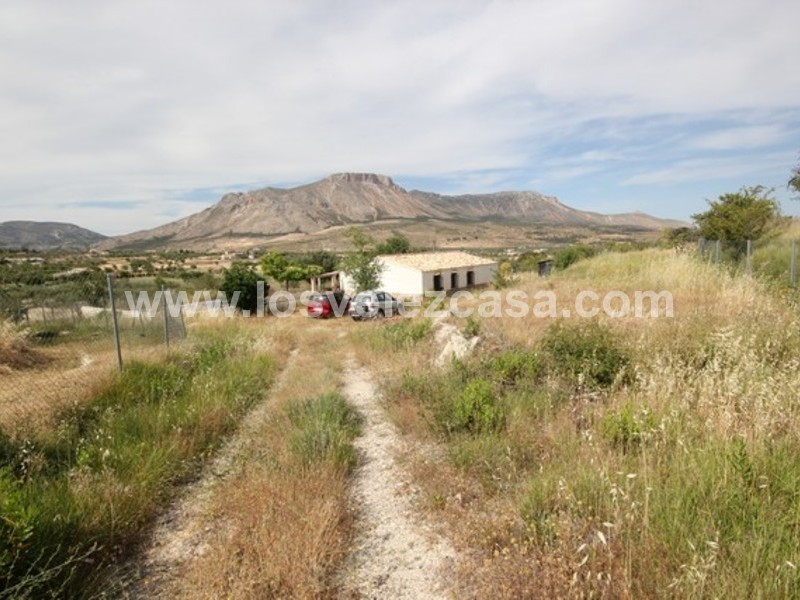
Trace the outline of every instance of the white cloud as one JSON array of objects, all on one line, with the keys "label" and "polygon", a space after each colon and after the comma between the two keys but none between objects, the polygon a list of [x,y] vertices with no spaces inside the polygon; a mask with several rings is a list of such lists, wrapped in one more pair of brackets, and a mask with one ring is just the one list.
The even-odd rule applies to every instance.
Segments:
[{"label": "white cloud", "polygon": [[756,126],[749,126],[733,127],[714,132],[700,137],[694,141],[694,145],[700,148],[716,150],[745,149],[769,146],[782,141],[787,137],[787,133],[781,125],[758,125]]},{"label": "white cloud", "polygon": [[[658,185],[698,181],[711,181],[734,177],[744,178],[757,173],[767,173],[772,174],[776,171],[788,173],[788,168],[783,170],[779,168],[786,159],[782,154],[769,154],[755,159],[748,160],[738,157],[703,158],[678,161],[665,168],[639,173],[626,179],[622,182],[622,186],[645,185]],[[742,185],[747,182],[741,181]]]},{"label": "white cloud", "polygon": [[[620,134],[612,147],[574,148],[579,161],[549,166],[555,179],[591,175],[607,154],[631,156],[625,149],[647,133],[646,119],[674,114],[679,123],[730,112],[766,115],[798,107],[800,73],[793,64],[800,51],[795,25],[800,19],[800,5],[795,0],[644,3],[637,0],[538,0],[530,2],[255,2],[79,0],[68,4],[31,0],[5,0],[0,9],[0,220],[7,218],[9,203],[45,206],[64,201],[105,200],[156,202],[171,190],[234,185],[246,181],[300,181],[342,170],[368,170],[430,178],[461,174],[465,181],[486,180],[480,173],[533,169],[546,162],[552,146],[580,139],[587,124],[605,119],[608,136]],[[738,136],[753,148],[791,137],[780,123],[746,123],[684,141],[707,150],[729,148]],[[122,212],[122,226],[143,227],[153,219]]]}]

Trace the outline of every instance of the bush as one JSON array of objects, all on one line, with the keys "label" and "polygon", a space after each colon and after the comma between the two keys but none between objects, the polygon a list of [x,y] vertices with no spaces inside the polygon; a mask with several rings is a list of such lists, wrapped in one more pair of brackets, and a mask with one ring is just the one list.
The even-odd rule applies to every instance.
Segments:
[{"label": "bush", "polygon": [[463,431],[474,433],[481,433],[495,431],[501,429],[505,420],[504,412],[501,406],[497,401],[497,394],[491,382],[484,379],[474,379],[468,383],[464,390],[455,398],[445,422],[446,429],[451,433]]},{"label": "bush", "polygon": [[468,339],[476,337],[480,334],[480,321],[471,314],[467,319],[465,324],[462,330],[462,335]]},{"label": "bush", "polygon": [[555,254],[553,266],[557,269],[562,270],[581,260],[595,255],[598,251],[594,248],[583,244],[578,244],[566,248],[559,251]]},{"label": "bush", "polygon": [[573,384],[581,383],[593,389],[610,387],[619,377],[623,376],[630,361],[626,352],[615,338],[611,330],[595,321],[575,325],[559,322],[549,328],[542,339],[541,346],[548,358],[548,367],[556,373],[566,378]]},{"label": "bush", "polygon": [[432,327],[430,319],[416,319],[412,320],[407,319],[385,326],[382,330],[382,335],[383,339],[391,347],[396,350],[413,347],[418,343],[429,336]]},{"label": "bush", "polygon": [[[249,266],[243,263],[234,263],[231,267],[224,272],[222,283],[220,285],[220,291],[225,293],[228,302],[232,305],[234,295],[238,293],[238,297],[237,308],[243,311],[248,310],[251,314],[255,314],[259,307],[259,300],[258,285],[261,279],[255,271]],[[264,284],[264,295],[265,299],[269,291],[269,286]]]},{"label": "bush", "polygon": [[[27,543],[33,532],[34,513],[33,508],[25,504],[24,497],[10,474],[6,469],[0,468],[0,573],[5,573],[17,559],[19,553]],[[0,584],[4,583],[0,578]]]},{"label": "bush", "polygon": [[629,402],[617,413],[609,413],[604,416],[601,428],[604,436],[615,446],[621,448],[625,453],[641,445],[645,438],[655,427],[655,420],[649,412],[641,411],[637,414]]},{"label": "bush", "polygon": [[488,375],[500,383],[506,385],[513,385],[523,381],[532,382],[537,378],[540,369],[539,360],[536,354],[530,351],[522,349],[511,349],[496,355],[489,359],[485,365]]},{"label": "bush", "polygon": [[360,431],[360,419],[358,414],[339,393],[328,393],[321,396],[309,399],[290,405],[288,411],[289,422],[295,427],[291,440],[291,448],[306,466],[311,466],[324,461],[331,461],[338,467],[349,470],[355,466],[357,458],[352,443]]}]

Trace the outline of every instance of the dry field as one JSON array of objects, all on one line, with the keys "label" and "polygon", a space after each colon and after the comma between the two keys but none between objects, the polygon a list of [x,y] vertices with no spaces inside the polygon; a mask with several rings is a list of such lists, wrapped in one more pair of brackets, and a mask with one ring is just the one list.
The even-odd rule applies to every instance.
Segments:
[{"label": "dry field", "polygon": [[[9,465],[0,478],[6,508],[29,502],[37,511],[26,517],[32,527],[4,530],[22,545],[0,547],[0,560],[20,574],[8,551],[44,543],[41,518],[61,506],[75,512],[68,522],[90,545],[103,544],[115,557],[102,578],[64,588],[88,596],[102,592],[133,597],[436,597],[633,598],[796,597],[800,592],[800,504],[800,430],[798,419],[800,333],[795,296],[671,250],[649,250],[592,257],[547,280],[525,276],[512,286],[529,294],[553,292],[560,308],[572,306],[579,291],[671,291],[673,318],[546,318],[400,319],[355,324],[350,319],[315,321],[296,315],[286,319],[209,319],[191,324],[189,341],[168,356],[157,350],[123,375],[70,362],[54,352],[16,352],[22,362],[0,377],[32,386],[24,412],[0,399],[0,428],[15,439],[1,448]],[[72,451],[68,428],[54,440],[67,407],[84,435]],[[57,371],[56,392],[35,394],[36,382]],[[444,346],[466,349],[477,346],[458,360],[442,354]],[[158,453],[146,454],[138,432],[146,431]],[[38,580],[26,582],[35,596],[50,587]],[[24,451],[37,460],[16,462],[12,452]],[[39,465],[36,471],[19,471],[19,465]],[[20,443],[30,422],[35,433]],[[112,521],[103,506],[116,507]]]}]

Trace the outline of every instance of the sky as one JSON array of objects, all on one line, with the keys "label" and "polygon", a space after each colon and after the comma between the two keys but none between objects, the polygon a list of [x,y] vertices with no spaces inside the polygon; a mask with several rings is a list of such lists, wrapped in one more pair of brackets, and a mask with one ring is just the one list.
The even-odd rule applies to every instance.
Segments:
[{"label": "sky", "polygon": [[576,208],[611,213],[636,211],[685,220],[706,208],[706,201],[753,184],[773,188],[786,214],[800,214],[800,206],[785,185],[800,160],[800,2],[792,0],[718,0],[296,1],[4,0],[0,6],[0,220],[68,221],[111,236],[153,227],[207,208],[227,192],[305,184],[339,171],[387,173],[402,187],[449,194],[517,190],[538,190]]}]

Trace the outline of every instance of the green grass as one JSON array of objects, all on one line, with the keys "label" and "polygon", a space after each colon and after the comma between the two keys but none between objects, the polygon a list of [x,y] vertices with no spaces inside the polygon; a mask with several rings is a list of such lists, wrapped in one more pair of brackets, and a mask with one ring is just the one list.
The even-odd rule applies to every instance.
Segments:
[{"label": "green grass", "polygon": [[352,442],[360,433],[360,417],[354,408],[350,406],[342,395],[337,393],[327,393],[320,396],[290,404],[287,410],[290,424],[295,428],[291,433],[291,448],[303,465],[313,466],[320,462],[330,461],[337,467],[348,471],[356,465],[357,457]]},{"label": "green grass", "polygon": [[[575,320],[541,324],[481,322],[488,333],[520,341],[527,326],[529,344],[453,363],[449,369],[409,372],[387,389],[388,400],[403,403],[405,420],[414,405],[431,433],[444,445],[452,467],[479,484],[484,496],[467,519],[479,533],[467,540],[485,551],[476,561],[483,592],[503,589],[507,598],[522,595],[527,586],[549,581],[545,594],[563,597],[800,598],[800,377],[797,366],[800,336],[795,304],[769,284],[674,253],[651,250],[621,254],[607,253],[581,261],[550,280],[557,292],[581,289],[669,289],[676,297],[674,320]],[[487,514],[501,514],[496,525]],[[492,420],[496,409],[503,420]]]},{"label": "green grass", "polygon": [[0,542],[0,585],[16,597],[44,597],[63,593],[77,598],[100,592],[111,569],[135,544],[160,505],[172,494],[176,484],[193,475],[225,434],[232,431],[242,413],[265,393],[273,379],[275,368],[272,358],[247,352],[247,344],[212,340],[189,352],[174,354],[162,364],[133,362],[105,389],[88,402],[62,413],[57,429],[28,440],[3,441],[3,463],[0,473],[0,503],[4,530]]}]

